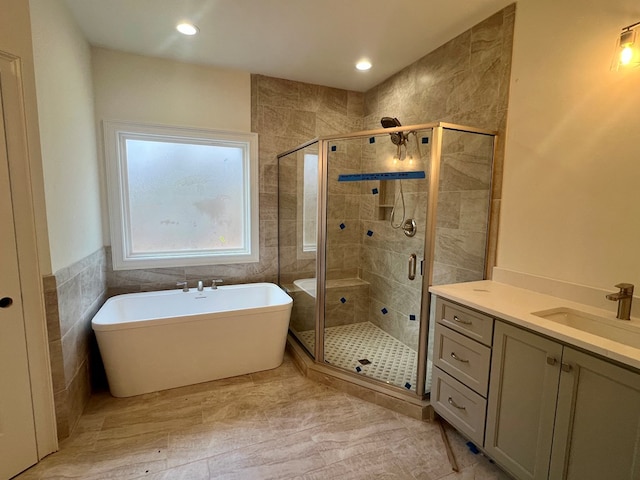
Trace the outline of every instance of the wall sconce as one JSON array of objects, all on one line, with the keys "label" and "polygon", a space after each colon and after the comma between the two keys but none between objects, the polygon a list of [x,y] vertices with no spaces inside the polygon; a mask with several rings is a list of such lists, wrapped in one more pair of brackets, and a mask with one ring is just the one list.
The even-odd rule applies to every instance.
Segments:
[{"label": "wall sconce", "polygon": [[640,47],[636,27],[640,26],[640,22],[638,22],[623,28],[617,41],[614,57],[611,66],[612,70],[618,70],[621,68],[636,67],[640,65]]}]

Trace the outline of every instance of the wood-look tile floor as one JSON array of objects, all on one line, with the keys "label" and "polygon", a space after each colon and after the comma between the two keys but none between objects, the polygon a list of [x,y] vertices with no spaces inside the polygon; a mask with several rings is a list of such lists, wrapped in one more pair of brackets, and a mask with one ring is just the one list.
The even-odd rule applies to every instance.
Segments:
[{"label": "wood-look tile floor", "polygon": [[45,479],[147,479],[154,480],[239,479],[243,480],[290,479],[310,480],[331,479],[483,480],[509,478],[483,456],[470,453],[463,438],[449,428],[448,434],[460,468],[460,473],[452,472],[437,425],[412,419],[309,380],[300,373],[287,354],[282,366],[274,370],[129,398],[118,399],[104,393],[94,395],[70,438],[61,443],[60,450],[16,478],[20,480]]}]

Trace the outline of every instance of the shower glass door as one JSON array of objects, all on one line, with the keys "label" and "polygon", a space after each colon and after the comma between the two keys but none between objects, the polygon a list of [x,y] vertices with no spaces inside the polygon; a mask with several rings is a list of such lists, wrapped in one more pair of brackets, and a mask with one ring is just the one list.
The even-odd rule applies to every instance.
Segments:
[{"label": "shower glass door", "polygon": [[279,259],[279,283],[289,294],[293,300],[290,324],[290,330],[310,354],[314,357],[316,328],[316,275],[318,184],[318,143],[315,142],[305,147],[280,157],[278,163],[278,237]]},{"label": "shower glass door", "polygon": [[327,144],[326,248],[323,352],[325,363],[411,391],[416,391],[421,311],[423,268],[428,187],[431,129],[417,131],[408,131],[393,135],[386,134],[330,140]]},{"label": "shower glass door", "polygon": [[[481,280],[486,278],[487,253],[488,249],[494,145],[495,137],[491,134],[443,128],[435,224],[435,241],[433,256],[433,271],[432,286]],[[429,359],[434,348],[435,305],[431,304],[431,321],[429,325],[428,346]],[[429,393],[431,385],[431,362],[428,362],[425,381],[425,389]]]}]

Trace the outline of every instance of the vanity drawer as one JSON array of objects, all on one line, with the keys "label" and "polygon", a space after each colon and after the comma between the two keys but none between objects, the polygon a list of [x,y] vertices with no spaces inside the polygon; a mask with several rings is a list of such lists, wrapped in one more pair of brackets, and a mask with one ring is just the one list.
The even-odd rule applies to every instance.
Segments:
[{"label": "vanity drawer", "polygon": [[436,305],[436,318],[437,322],[461,333],[466,336],[489,346],[491,345],[494,319],[489,316],[439,298],[437,298]]},{"label": "vanity drawer", "polygon": [[434,364],[484,397],[487,396],[491,354],[490,348],[466,337],[440,324],[436,324],[435,331],[434,353],[433,358]]},{"label": "vanity drawer", "polygon": [[464,433],[479,446],[484,446],[484,440],[486,409],[486,400],[435,366],[433,370],[431,397],[431,403],[435,411],[457,429]]}]

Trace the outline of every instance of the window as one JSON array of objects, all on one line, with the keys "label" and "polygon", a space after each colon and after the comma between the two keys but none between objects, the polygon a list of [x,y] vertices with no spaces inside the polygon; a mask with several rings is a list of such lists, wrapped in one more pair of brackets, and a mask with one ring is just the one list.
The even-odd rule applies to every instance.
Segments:
[{"label": "window", "polygon": [[240,133],[118,122],[104,121],[104,129],[113,265],[114,269],[126,269],[231,263],[258,262],[258,197],[257,134]]},{"label": "window", "polygon": [[304,154],[303,169],[303,252],[315,252],[317,239],[317,195],[318,173],[318,154]]}]

